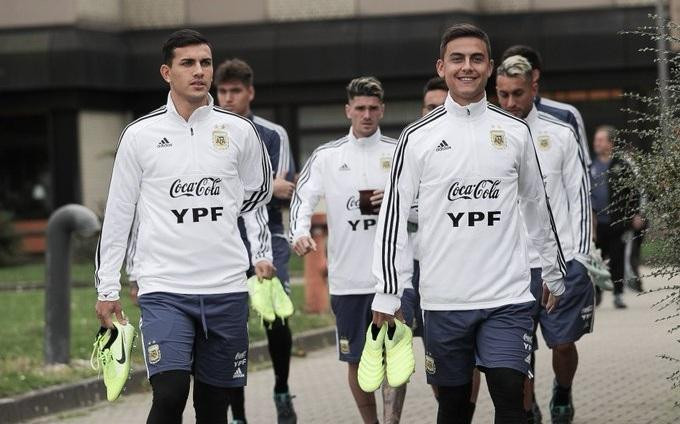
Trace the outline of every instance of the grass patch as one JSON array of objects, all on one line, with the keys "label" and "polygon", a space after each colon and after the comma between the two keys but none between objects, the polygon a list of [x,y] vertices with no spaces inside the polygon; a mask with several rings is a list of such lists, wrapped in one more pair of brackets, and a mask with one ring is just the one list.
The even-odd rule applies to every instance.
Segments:
[{"label": "grass patch", "polygon": [[[44,262],[26,264],[0,267],[0,286],[19,287],[26,285],[44,285],[46,271]],[[90,284],[94,285],[94,262],[85,262],[81,263],[72,263],[71,268],[71,281],[74,282]],[[296,276],[301,276],[303,272],[303,259],[294,253],[290,255],[289,268],[291,275]],[[126,277],[123,275],[124,281]]]},{"label": "grass patch", "polygon": [[[46,271],[44,263],[34,263],[12,266],[0,267],[0,285],[9,286],[20,286],[23,284],[44,284]],[[71,265],[71,281],[91,283],[94,288],[94,262],[87,263],[75,263]]]},{"label": "grass patch", "polygon": [[[0,350],[0,398],[56,384],[75,381],[87,377],[95,376],[96,372],[89,368],[89,361],[94,337],[99,325],[94,313],[94,305],[96,298],[94,288],[73,288],[71,292],[71,337],[70,344],[72,363],[67,366],[45,367],[43,363],[44,319],[44,291],[37,290],[1,293],[0,298],[0,320],[4,325],[0,327],[0,340],[4,341]],[[290,320],[291,327],[294,334],[308,329],[323,327],[334,324],[332,315],[309,315],[297,312]],[[264,329],[256,315],[252,312],[249,320],[250,342],[265,339]],[[120,297],[126,314],[136,327],[139,320],[139,309],[133,305],[126,294]],[[300,286],[292,286],[292,298],[295,305],[304,305],[304,288]],[[143,359],[139,345],[133,351],[132,358],[136,368],[143,367]]]}]

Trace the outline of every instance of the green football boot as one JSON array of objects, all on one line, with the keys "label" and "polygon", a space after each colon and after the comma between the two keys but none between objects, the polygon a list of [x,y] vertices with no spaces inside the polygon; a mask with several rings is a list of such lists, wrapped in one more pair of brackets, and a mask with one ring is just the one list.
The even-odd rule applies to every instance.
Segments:
[{"label": "green football boot", "polygon": [[275,318],[274,306],[272,300],[272,281],[265,279],[261,281],[258,280],[257,276],[253,276],[248,279],[247,283],[252,307],[260,316],[264,321],[273,322]]},{"label": "green football boot", "polygon": [[415,358],[412,343],[412,332],[410,328],[399,320],[394,319],[395,326],[388,328],[384,341],[386,354],[386,370],[387,380],[390,386],[394,387],[398,387],[408,382],[415,369]]},{"label": "green football boot", "polygon": [[271,281],[272,301],[275,315],[283,319],[287,318],[293,315],[294,311],[294,306],[289,296],[284,289],[283,285],[277,277],[273,277]]},{"label": "green football boot", "polygon": [[370,324],[367,330],[365,344],[361,356],[358,369],[358,382],[361,389],[366,392],[373,392],[380,387],[385,377],[384,344],[385,337],[387,330],[387,323],[379,328],[373,324]]},{"label": "green football boot", "polygon": [[107,391],[107,399],[112,402],[118,398],[129,376],[131,359],[130,356],[136,333],[134,327],[129,323],[124,325],[114,321],[114,329],[101,328],[98,332],[93,345],[93,350],[91,358],[91,362],[92,368],[103,373],[104,381]]}]

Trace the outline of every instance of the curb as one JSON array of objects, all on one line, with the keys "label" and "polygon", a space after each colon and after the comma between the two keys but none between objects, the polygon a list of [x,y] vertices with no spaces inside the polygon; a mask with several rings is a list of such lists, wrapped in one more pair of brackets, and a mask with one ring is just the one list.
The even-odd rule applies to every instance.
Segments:
[{"label": "curb", "polygon": [[[0,423],[7,424],[17,423],[38,417],[77,408],[87,407],[106,400],[106,391],[102,380],[98,376],[75,383],[70,383],[33,391],[18,396],[0,399]],[[301,332],[293,337],[293,351],[312,351],[335,344],[336,337],[335,326]],[[141,392],[148,389],[146,369],[141,369],[132,372],[124,390],[123,395]],[[267,340],[251,343],[249,350],[249,361],[255,364],[270,361]]]}]

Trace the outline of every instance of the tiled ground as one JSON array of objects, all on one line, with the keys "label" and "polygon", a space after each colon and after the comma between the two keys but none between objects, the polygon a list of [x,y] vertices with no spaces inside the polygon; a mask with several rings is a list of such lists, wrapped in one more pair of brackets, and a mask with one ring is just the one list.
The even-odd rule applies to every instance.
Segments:
[{"label": "tiled ground", "polygon": [[[611,304],[611,296],[606,295],[602,304],[596,311],[596,331],[579,342],[580,363],[574,386],[574,398],[576,409],[575,423],[680,423],[680,408],[673,408],[673,402],[680,399],[680,391],[671,394],[669,382],[664,378],[674,370],[673,364],[655,357],[662,353],[673,353],[680,357],[679,345],[667,331],[670,323],[654,323],[655,319],[663,315],[649,307],[659,297],[659,293],[637,296],[628,293],[625,298],[629,306],[628,310],[614,310]],[[291,387],[296,396],[295,403],[300,423],[358,423],[360,420],[346,382],[346,367],[337,361],[335,349],[329,348],[293,360],[291,374]],[[33,421],[34,424],[52,423],[79,424],[98,422],[144,423],[150,403],[150,394],[138,394],[124,397],[112,405],[104,404],[91,408]],[[422,359],[422,345],[417,338],[415,345],[418,362],[416,372],[409,386],[401,423],[432,423],[436,414],[436,405],[429,388],[425,383]],[[246,390],[248,419],[251,424],[275,422],[274,407],[271,398],[273,375],[270,368],[249,374],[249,384]],[[538,353],[537,395],[545,417],[549,400],[552,377],[550,351],[543,347]],[[478,404],[475,423],[492,423],[492,405],[483,384]],[[185,423],[194,423],[193,410],[190,400],[185,412]],[[647,288],[660,287],[665,282],[646,279]]]}]

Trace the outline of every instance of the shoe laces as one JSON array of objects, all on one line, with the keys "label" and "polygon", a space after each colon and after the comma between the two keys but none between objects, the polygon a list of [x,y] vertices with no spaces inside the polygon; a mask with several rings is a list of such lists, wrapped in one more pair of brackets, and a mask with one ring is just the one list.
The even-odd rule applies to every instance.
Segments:
[{"label": "shoe laces", "polygon": [[103,328],[100,329],[95,338],[93,345],[93,349],[91,354],[90,363],[92,370],[100,370],[100,362],[102,358],[102,352],[103,340],[106,332]]}]

